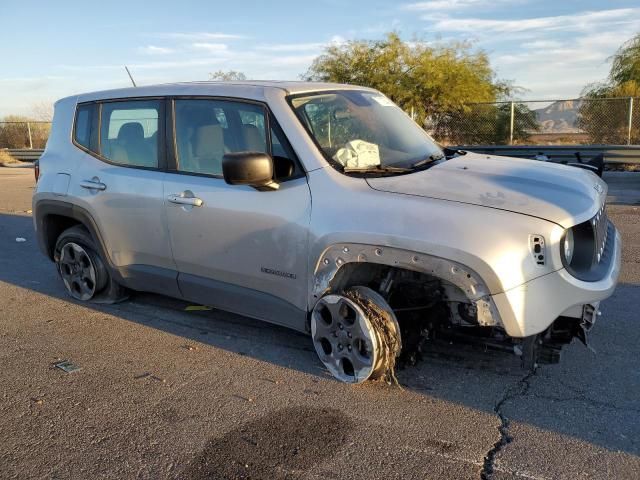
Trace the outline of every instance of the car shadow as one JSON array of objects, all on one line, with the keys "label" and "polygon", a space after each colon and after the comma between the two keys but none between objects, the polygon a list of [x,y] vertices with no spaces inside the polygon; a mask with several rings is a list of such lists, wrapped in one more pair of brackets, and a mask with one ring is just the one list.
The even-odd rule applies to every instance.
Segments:
[{"label": "car shadow", "polygon": [[[632,412],[640,412],[637,383],[627,384],[628,379],[621,372],[633,362],[633,354],[612,360],[611,356],[637,336],[630,337],[627,330],[633,322],[632,314],[615,305],[613,312],[615,323],[606,330],[596,333],[597,349],[605,348],[605,358],[601,359],[574,342],[567,350],[563,364],[556,366],[544,366],[532,377],[520,367],[519,358],[505,353],[462,344],[433,344],[426,349],[417,365],[406,367],[397,372],[402,387],[422,395],[452,402],[486,412],[495,413],[496,406],[516,386],[524,382],[539,385],[541,393],[535,406],[525,409],[514,409],[508,413],[512,421],[522,421],[543,429],[574,437],[610,450],[617,450],[636,455],[640,454],[640,447],[621,438],[599,436],[586,422],[597,421],[590,417],[583,419],[583,406],[594,415],[603,410],[602,428],[607,429],[612,418],[625,418]],[[133,322],[184,338],[186,343],[197,342],[331,381],[335,381],[318,360],[309,337],[285,328],[214,309],[188,309],[194,305],[157,294],[135,293],[129,301],[113,305],[81,304],[85,307],[107,313],[129,322]],[[53,265],[38,249],[30,216],[0,214],[0,281],[71,303],[79,303],[67,296]],[[638,285],[621,285],[610,303],[616,305],[615,300],[638,294]],[[628,396],[617,402],[610,392],[611,388],[630,389]],[[561,415],[567,415],[568,408],[576,422],[556,421]],[[639,432],[637,419],[627,425],[633,434]],[[240,440],[232,436],[227,441],[229,448],[234,448]],[[577,403],[569,404],[561,402],[577,399]]]}]

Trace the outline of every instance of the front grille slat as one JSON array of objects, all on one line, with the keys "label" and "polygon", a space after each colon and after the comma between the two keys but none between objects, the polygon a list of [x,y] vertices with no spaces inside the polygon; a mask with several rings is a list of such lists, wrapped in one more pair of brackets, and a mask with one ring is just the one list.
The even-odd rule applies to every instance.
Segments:
[{"label": "front grille slat", "polygon": [[606,245],[608,230],[608,218],[606,210],[606,204],[603,203],[602,207],[596,215],[592,218],[591,223],[594,231],[595,241],[595,257],[596,263],[600,263]]}]

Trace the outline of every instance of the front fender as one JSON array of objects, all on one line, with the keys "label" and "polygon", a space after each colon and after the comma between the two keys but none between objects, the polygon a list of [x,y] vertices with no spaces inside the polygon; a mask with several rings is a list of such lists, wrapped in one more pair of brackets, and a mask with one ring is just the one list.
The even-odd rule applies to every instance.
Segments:
[{"label": "front fender", "polygon": [[470,300],[477,305],[479,323],[487,325],[495,325],[500,323],[498,311],[494,304],[488,287],[481,276],[471,268],[451,260],[418,252],[391,247],[367,244],[343,242],[331,245],[324,249],[312,270],[309,301],[310,309],[314,306],[318,299],[330,290],[332,281],[336,276],[341,268],[354,263],[365,263],[383,265],[421,272],[446,281],[460,288]]}]

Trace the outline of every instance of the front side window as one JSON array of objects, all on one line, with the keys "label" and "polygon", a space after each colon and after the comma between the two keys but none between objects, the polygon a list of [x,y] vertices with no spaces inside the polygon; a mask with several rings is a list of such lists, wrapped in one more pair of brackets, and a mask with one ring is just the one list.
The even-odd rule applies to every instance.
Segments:
[{"label": "front side window", "polygon": [[109,102],[102,104],[100,136],[100,151],[101,155],[112,162],[124,165],[147,167],[158,167],[158,135],[160,111],[160,102],[156,100],[138,100],[122,102]]},{"label": "front side window", "polygon": [[382,94],[375,92],[345,90],[336,92],[321,92],[296,96],[290,99],[292,107],[330,163],[344,172],[359,171],[407,173],[420,166],[443,158],[443,153],[436,143],[394,103]]},{"label": "front side window", "polygon": [[177,100],[174,105],[176,154],[178,170],[184,172],[222,176],[222,160],[225,153],[247,151],[269,153],[266,131],[267,125],[265,109],[258,105],[247,103],[219,100],[189,99]]}]

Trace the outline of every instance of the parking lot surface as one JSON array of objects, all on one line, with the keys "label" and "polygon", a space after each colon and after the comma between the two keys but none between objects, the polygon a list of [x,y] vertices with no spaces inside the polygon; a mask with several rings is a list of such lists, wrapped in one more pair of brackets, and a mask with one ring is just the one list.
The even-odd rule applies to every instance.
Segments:
[{"label": "parking lot surface", "polygon": [[[480,478],[483,472],[496,479],[640,478],[640,226],[640,207],[611,205],[609,214],[623,234],[623,270],[620,284],[613,297],[602,304],[603,313],[591,334],[592,351],[575,342],[564,351],[561,364],[542,367],[533,375],[521,369],[517,357],[463,345],[432,345],[418,365],[397,372],[402,388],[375,383],[351,386],[336,382],[321,365],[307,336],[217,310],[185,311],[188,304],[157,295],[135,294],[130,301],[112,306],[83,305],[66,297],[53,265],[38,250],[31,219],[32,170],[0,168],[0,478],[123,478],[383,479]],[[66,359],[81,369],[69,374],[53,365]]]}]

